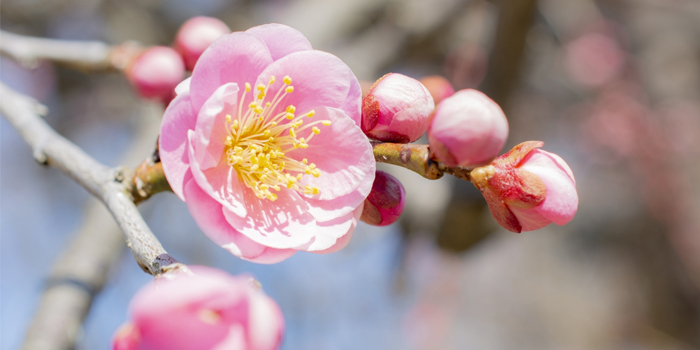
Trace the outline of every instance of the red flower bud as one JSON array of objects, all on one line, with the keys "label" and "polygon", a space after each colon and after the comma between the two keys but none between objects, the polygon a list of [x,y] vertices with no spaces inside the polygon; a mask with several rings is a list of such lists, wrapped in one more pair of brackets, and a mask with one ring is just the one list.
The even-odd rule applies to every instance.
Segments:
[{"label": "red flower bud", "polygon": [[367,95],[362,100],[362,131],[369,137],[380,141],[404,143],[412,142],[421,137],[428,127],[428,119],[434,108],[434,102],[428,90],[418,80],[396,73],[389,73],[375,82]]},{"label": "red flower bud", "polygon": [[379,226],[385,226],[393,223],[399,218],[405,207],[405,191],[401,183],[394,176],[382,171],[377,171],[372,189],[365,202],[361,218],[361,220],[369,224]]},{"label": "red flower bud", "polygon": [[220,37],[231,32],[228,26],[217,18],[199,16],[190,19],[183,24],[178,31],[175,38],[174,47],[182,56],[187,70],[192,70],[201,55],[210,44]]},{"label": "red flower bud", "polygon": [[540,141],[530,141],[519,144],[510,151],[496,159],[489,165],[474,169],[470,174],[472,182],[484,195],[493,216],[500,225],[513,232],[530,231],[544,227],[553,222],[561,226],[573,219],[577,210],[578,202],[574,176],[569,167],[559,156],[539,149],[544,143]]},{"label": "red flower bud", "polygon": [[179,54],[174,50],[168,47],[157,46],[149,49],[142,53],[126,70],[126,75],[142,97],[149,98],[157,98],[168,104],[175,94],[174,89],[184,78],[185,74],[184,64]]}]

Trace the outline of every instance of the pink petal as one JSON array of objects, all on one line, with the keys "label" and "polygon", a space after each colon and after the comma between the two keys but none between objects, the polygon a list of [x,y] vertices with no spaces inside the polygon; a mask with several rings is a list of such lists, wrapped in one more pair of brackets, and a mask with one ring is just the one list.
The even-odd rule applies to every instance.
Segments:
[{"label": "pink petal", "polygon": [[224,217],[222,205],[213,199],[200,188],[195,181],[190,181],[186,184],[185,191],[185,196],[189,211],[199,226],[206,235],[216,243],[228,250],[236,256],[248,259],[254,259],[260,257],[267,248],[253,241],[233,228]]},{"label": "pink petal", "polygon": [[258,26],[248,29],[245,33],[254,35],[262,40],[267,46],[273,60],[277,60],[289,54],[300,51],[312,50],[312,46],[302,33],[295,29],[282,24],[273,23]]},{"label": "pink petal", "polygon": [[214,347],[210,350],[247,350],[244,328],[239,324],[234,324],[230,326],[228,333],[224,339]]},{"label": "pink petal", "polygon": [[208,350],[226,337],[228,329],[227,323],[212,324],[204,322],[199,318],[199,308],[195,304],[220,298],[225,298],[234,303],[245,296],[243,292],[230,287],[228,280],[206,276],[197,276],[196,283],[192,283],[193,276],[179,276],[172,280],[165,280],[145,288],[136,295],[130,306],[132,318],[138,326],[142,339],[141,345],[143,349],[196,350]]},{"label": "pink petal", "polygon": [[313,50],[296,52],[288,55],[274,62],[257,77],[256,86],[259,84],[268,85],[271,76],[276,76],[276,82],[269,87],[269,94],[273,96],[280,88],[284,86],[283,77],[287,76],[291,77],[294,91],[288,94],[278,106],[277,111],[283,111],[289,105],[294,105],[298,115],[322,106],[333,107],[340,107],[345,101],[351,86],[351,80],[354,76],[351,70],[338,57],[325,52]]},{"label": "pink petal", "polygon": [[[409,140],[414,141],[421,137],[424,134],[428,127],[429,119],[428,117],[432,112],[434,108],[434,104],[431,96],[431,100],[417,100],[409,107],[395,114],[392,119],[390,124],[386,126],[378,124],[373,131],[382,131],[386,130],[396,134],[407,136]],[[428,94],[426,89],[426,94]]]},{"label": "pink petal", "polygon": [[[191,162],[190,167],[194,179],[202,190],[211,197],[226,208],[230,212],[242,217],[247,216],[243,193],[244,185],[239,182],[237,172],[223,160],[215,167],[202,171],[197,162]],[[188,131],[188,138],[189,145],[188,149],[189,159],[195,159],[194,152],[194,147],[195,131]]]},{"label": "pink petal", "polygon": [[280,249],[288,249],[304,245],[314,236],[316,228],[316,222],[313,217],[308,211],[308,206],[305,200],[295,191],[284,188],[279,192],[274,193],[279,197],[274,202],[267,199],[258,199],[250,188],[243,188],[245,208],[248,214],[243,217],[224,209],[224,214],[231,226],[254,241],[265,246]]},{"label": "pink petal", "polygon": [[275,350],[280,343],[284,329],[284,319],[281,311],[279,307],[272,299],[261,293],[251,293],[249,301],[248,320],[248,345],[250,350]]},{"label": "pink petal", "polygon": [[508,207],[515,216],[521,226],[521,231],[531,231],[539,229],[544,227],[552,223],[552,220],[550,220],[545,217],[536,210],[536,208],[525,209],[521,209],[513,207]]},{"label": "pink petal", "polygon": [[200,57],[192,73],[191,88],[192,93],[193,109],[198,111],[204,103],[220,85],[233,82],[243,87],[246,82],[253,83],[259,75],[273,61],[266,44],[255,35],[239,32],[235,32],[217,39]]},{"label": "pink petal", "polygon": [[[367,196],[368,192],[367,188],[371,188],[372,182],[368,180],[375,178],[369,174],[363,182],[359,189],[348,194],[331,200],[319,200],[312,198],[306,198],[307,203],[309,206],[309,211],[319,223],[332,220],[339,217],[344,216],[353,211],[362,204]],[[369,182],[369,187],[366,183]]]},{"label": "pink petal", "polygon": [[[308,185],[320,187],[320,194],[313,197],[314,199],[329,200],[344,196],[362,187],[364,196],[371,190],[371,181],[373,177],[367,179],[367,174],[375,172],[376,165],[371,145],[359,127],[339,109],[331,108],[318,108],[313,120],[331,120],[331,126],[319,125],[320,134],[315,135],[309,142],[309,147],[305,149],[296,149],[287,153],[287,155],[297,160],[308,159],[309,163],[314,163],[322,173],[320,177],[304,176],[300,182],[302,186]],[[311,134],[311,130],[307,129],[298,133],[303,137],[305,132]]]},{"label": "pink petal", "polygon": [[266,248],[264,252],[260,255],[256,257],[252,258],[240,257],[243,259],[252,262],[263,264],[274,264],[285,260],[295,254],[298,251],[295,249],[284,249]]},{"label": "pink petal", "polygon": [[198,113],[195,130],[195,138],[193,143],[195,159],[201,169],[205,170],[218,165],[222,158],[225,145],[226,137],[230,134],[226,120],[226,114],[234,114],[237,110],[238,94],[239,88],[237,84],[233,83],[228,83],[217,88],[210,98],[206,101]]},{"label": "pink petal", "polygon": [[189,161],[187,149],[187,138],[188,130],[194,130],[196,121],[196,113],[192,110],[190,98],[189,94],[184,93],[175,98],[170,104],[166,110],[162,121],[161,130],[161,134],[159,141],[160,156],[164,172],[173,192],[184,201],[183,190],[186,176],[189,169]]},{"label": "pink petal", "polygon": [[184,95],[189,94],[190,88],[191,77],[188,77],[188,78],[179,83],[175,88],[175,91],[176,95]]},{"label": "pink petal", "polygon": [[[360,205],[353,213],[353,219],[350,227],[347,232],[343,235],[337,238],[334,244],[325,249],[319,250],[307,250],[317,254],[327,254],[336,252],[346,247],[349,243],[352,237],[354,231],[357,226],[358,222],[363,210],[364,205]],[[317,233],[317,237],[319,236]]]},{"label": "pink petal", "polygon": [[361,110],[362,94],[361,87],[357,78],[353,75],[351,78],[351,85],[345,100],[339,108],[344,111],[346,115],[350,117],[358,126],[361,126]]},{"label": "pink petal", "polygon": [[558,155],[538,149],[531,152],[520,168],[529,171],[539,176],[545,184],[547,191],[547,195],[545,201],[540,205],[534,209],[543,216],[559,225],[563,225],[569,222],[576,214],[578,203],[578,196],[576,191],[575,180],[571,171],[567,164]]},{"label": "pink petal", "polygon": [[315,235],[307,244],[296,248],[297,249],[311,252],[316,251],[325,250],[333,246],[339,238],[352,231],[353,224],[356,220],[354,211],[342,217],[337,218],[333,220],[317,224]]}]

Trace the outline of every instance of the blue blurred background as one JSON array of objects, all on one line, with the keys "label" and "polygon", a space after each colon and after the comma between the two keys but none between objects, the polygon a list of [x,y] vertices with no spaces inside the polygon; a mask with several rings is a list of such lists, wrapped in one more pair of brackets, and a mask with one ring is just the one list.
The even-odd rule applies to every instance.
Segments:
[{"label": "blue blurred background", "polygon": [[[700,166],[700,5],[697,0],[511,0],[493,1],[471,0],[263,0],[259,1],[111,0],[5,0],[0,11],[1,29],[21,34],[75,40],[102,40],[114,45],[132,39],[147,45],[170,45],[178,26],[193,15],[218,16],[235,31],[270,22],[289,24],[305,34],[314,47],[340,56],[361,80],[370,83],[387,72],[400,72],[417,78],[437,74],[447,77],[457,89],[480,88],[502,105],[512,127],[508,147],[527,140],[544,140],[546,149],[566,158],[576,176],[580,199],[579,215],[568,225],[515,235],[497,226],[473,185],[446,178],[431,183],[410,172],[381,166],[403,180],[409,201],[402,222],[382,228],[360,224],[348,248],[331,255],[300,254],[273,266],[242,262],[211,242],[197,227],[183,203],[172,193],[159,194],[141,206],[145,218],[168,252],[183,263],[215,266],[231,273],[252,273],[283,309],[288,328],[282,349],[696,349],[700,347]],[[62,248],[83,224],[89,194],[58,171],[36,164],[22,139],[3,118],[0,123],[0,349],[19,349],[44,287],[45,278]],[[49,107],[48,123],[101,162],[116,166],[144,123],[158,124],[156,103],[139,100],[121,74],[86,74],[42,62],[31,70],[3,57],[0,62],[0,80],[14,89],[33,96]],[[81,332],[77,349],[108,349],[112,332],[126,320],[129,299],[153,277],[143,273],[126,250],[97,298]],[[149,156],[153,149],[144,147],[141,159]]]}]

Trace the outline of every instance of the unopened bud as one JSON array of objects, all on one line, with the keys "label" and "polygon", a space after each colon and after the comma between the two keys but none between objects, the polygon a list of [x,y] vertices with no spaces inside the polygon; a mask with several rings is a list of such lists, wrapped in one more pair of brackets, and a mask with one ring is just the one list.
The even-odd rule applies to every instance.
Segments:
[{"label": "unopened bud", "polygon": [[435,106],[432,97],[429,92],[418,80],[396,73],[389,73],[375,82],[362,102],[362,121],[361,126],[364,133],[369,137],[380,141],[404,143],[412,142],[421,137],[428,127],[428,119]]},{"label": "unopened bud", "polygon": [[428,136],[432,157],[450,166],[473,166],[485,163],[496,157],[504,145],[508,135],[508,123],[504,113],[496,103],[481,92],[471,89],[466,89],[459,91],[439,104],[431,118],[428,131]]},{"label": "unopened bud", "polygon": [[112,350],[139,350],[140,336],[138,329],[131,323],[126,323],[118,328],[112,340]]},{"label": "unopened bud", "polygon": [[210,17],[199,16],[190,19],[183,24],[178,31],[175,38],[174,47],[182,56],[187,70],[192,70],[202,53],[217,39],[222,36],[231,32],[228,26],[219,19]]},{"label": "unopened bud", "polygon": [[405,207],[405,191],[401,183],[394,176],[382,171],[377,171],[372,189],[365,202],[361,218],[361,220],[369,224],[379,226],[385,226],[393,223],[399,218]]},{"label": "unopened bud", "polygon": [[433,98],[435,104],[438,105],[442,101],[447,98],[453,95],[455,91],[451,83],[445,78],[441,76],[438,75],[428,76],[420,79],[420,81],[427,89]]},{"label": "unopened bud", "polygon": [[578,202],[574,176],[569,167],[559,156],[539,149],[544,143],[539,141],[530,141],[519,144],[510,151],[496,159],[489,165],[472,170],[470,176],[473,183],[484,195],[493,216],[500,225],[513,232],[530,231],[544,227],[553,222],[559,225],[567,224],[576,214]]},{"label": "unopened bud", "polygon": [[176,51],[168,47],[157,46],[149,49],[142,53],[126,70],[127,77],[137,90],[142,97],[149,98],[157,98],[166,103],[170,101],[175,95],[175,87],[184,79],[185,71],[183,60]]}]

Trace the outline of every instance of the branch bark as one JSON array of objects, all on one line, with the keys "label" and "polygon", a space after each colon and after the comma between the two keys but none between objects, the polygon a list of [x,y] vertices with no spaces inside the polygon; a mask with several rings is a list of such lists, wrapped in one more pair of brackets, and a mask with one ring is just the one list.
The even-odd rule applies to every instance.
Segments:
[{"label": "branch bark", "polygon": [[17,130],[33,150],[34,157],[38,162],[52,166],[64,172],[105,204],[120,228],[126,236],[127,244],[142,269],[155,277],[167,271],[185,267],[167,253],[148,227],[138,211],[123,183],[115,180],[121,172],[104,166],[86,154],[79,148],[58,134],[39,117],[47,109],[30,98],[18,93],[0,83],[0,112]]},{"label": "branch bark", "polygon": [[139,45],[133,42],[128,42],[114,47],[99,41],[76,41],[39,38],[19,35],[0,30],[0,54],[7,56],[28,67],[35,67],[40,60],[49,60],[66,65],[79,70],[88,71],[106,71],[121,70],[127,67],[144,49]]},{"label": "branch bark", "polygon": [[445,174],[449,174],[466,181],[471,181],[470,174],[472,169],[460,167],[450,167],[443,163],[434,161],[430,157],[429,145],[413,144],[383,143],[379,142],[371,142],[375,159],[377,162],[390,164],[400,166],[415,172],[420,175],[428,179],[433,180],[441,178]]},{"label": "branch bark", "polygon": [[[48,276],[43,294],[36,313],[28,329],[22,350],[65,350],[74,349],[85,318],[88,314],[95,297],[103,288],[108,278],[109,272],[118,261],[125,247],[123,235],[106,208],[100,204],[98,199],[94,198],[87,203],[84,222],[82,226],[74,235],[71,241],[56,261]],[[135,140],[121,160],[122,164],[134,164],[143,158],[143,149],[148,149],[159,129],[159,117],[151,114],[163,114],[159,107],[152,111],[146,110],[140,119]]]}]

